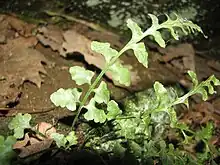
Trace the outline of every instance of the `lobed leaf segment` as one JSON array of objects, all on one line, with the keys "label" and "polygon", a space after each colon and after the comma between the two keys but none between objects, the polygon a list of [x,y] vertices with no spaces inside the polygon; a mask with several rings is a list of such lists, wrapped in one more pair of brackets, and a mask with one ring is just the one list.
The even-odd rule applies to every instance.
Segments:
[{"label": "lobed leaf segment", "polygon": [[16,138],[13,136],[8,136],[6,139],[2,136],[0,136],[0,163],[6,165],[11,165],[12,158],[13,159],[16,155],[16,154],[13,150],[12,146],[16,143]]}]

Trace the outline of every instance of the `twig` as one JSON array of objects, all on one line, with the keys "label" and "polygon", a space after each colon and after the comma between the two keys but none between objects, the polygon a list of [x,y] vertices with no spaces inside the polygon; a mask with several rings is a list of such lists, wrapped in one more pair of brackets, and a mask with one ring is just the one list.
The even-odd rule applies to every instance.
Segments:
[{"label": "twig", "polygon": [[117,35],[108,31],[104,28],[103,28],[97,24],[94,24],[94,23],[83,20],[76,18],[75,17],[60,13],[53,12],[53,11],[46,10],[43,12],[50,16],[54,16],[61,17],[69,21],[71,21],[79,23],[88,27],[92,29],[97,31],[102,32],[108,33],[108,34],[113,36],[117,36]]},{"label": "twig", "polygon": [[45,113],[53,110],[57,107],[53,106],[52,107],[42,108],[14,108],[0,107],[0,112],[3,111],[3,112],[6,111],[4,112],[8,111],[8,114],[3,115],[6,116],[13,116],[17,114],[18,113],[28,113],[32,114],[43,113]]}]

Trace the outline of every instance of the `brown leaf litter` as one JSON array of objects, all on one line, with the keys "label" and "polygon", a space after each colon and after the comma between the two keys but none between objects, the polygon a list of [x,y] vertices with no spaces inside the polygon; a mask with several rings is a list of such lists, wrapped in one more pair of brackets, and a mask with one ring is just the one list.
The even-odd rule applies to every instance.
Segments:
[{"label": "brown leaf litter", "polygon": [[23,139],[22,140],[18,140],[13,146],[13,149],[19,150],[19,157],[22,158],[29,156],[33,154],[38,153],[47,149],[50,147],[53,141],[52,137],[51,136],[52,133],[56,133],[56,129],[50,123],[42,122],[33,127],[32,129],[37,132],[36,134],[26,133]]},{"label": "brown leaf litter", "polygon": [[195,59],[195,53],[194,49],[192,45],[187,43],[183,43],[185,44],[180,44],[176,46],[168,46],[168,47],[164,49],[162,48],[158,48],[159,52],[163,54],[162,59],[162,61],[166,63],[168,67],[172,67],[176,69],[182,73],[186,73],[186,71],[190,70],[195,71],[195,62],[194,57]]},{"label": "brown leaf litter", "polygon": [[197,54],[192,44],[186,43],[182,43],[184,44],[172,45],[171,45],[165,48],[161,48],[158,46],[154,46],[156,45],[149,44],[150,47],[157,50],[160,54],[153,57],[155,61],[156,60],[164,64],[173,73],[178,77],[179,77],[179,83],[180,83],[187,88],[191,87],[191,80],[187,77],[186,76],[187,71],[190,70],[196,72],[198,76],[198,80],[201,81],[207,78],[211,75],[215,74],[218,77],[220,77],[220,68],[219,70],[220,65],[220,61],[215,61],[212,59],[207,59],[202,57],[198,55]]},{"label": "brown leaf litter", "polygon": [[[19,44],[16,43],[25,43],[19,38],[8,42],[6,45],[2,45],[1,48],[3,51],[4,60],[0,62],[0,74],[2,79],[0,82],[0,88],[1,92],[0,96],[1,100],[0,101],[1,105],[5,105],[6,103],[7,102],[15,99],[17,94],[20,93],[20,88],[22,84],[26,81],[29,81],[35,84],[40,88],[41,84],[43,81],[39,73],[47,74],[45,73],[47,73],[42,64],[42,62],[45,63],[49,63],[43,54],[32,48],[27,47],[23,47]],[[23,39],[26,40],[28,39]]]},{"label": "brown leaf litter", "polygon": [[191,108],[184,113],[180,120],[180,122],[182,122],[191,126],[191,127],[196,129],[197,128],[208,123],[209,122],[213,122],[215,129],[213,137],[210,140],[210,141],[214,146],[214,144],[220,146],[220,132],[217,130],[220,130],[220,100],[219,98],[215,98],[213,101],[209,101],[203,102],[196,104]]},{"label": "brown leaf litter", "polygon": [[21,87],[26,80],[35,84],[40,88],[41,84],[43,81],[39,73],[47,74],[42,64],[51,64],[41,53],[34,49],[34,47],[38,42],[35,37],[31,36],[30,38],[31,33],[30,30],[33,26],[27,24],[16,18],[10,16],[0,15],[0,34],[4,36],[5,40],[0,46],[0,92],[1,90],[0,97],[0,102],[1,108],[11,102],[16,102],[21,94]]}]

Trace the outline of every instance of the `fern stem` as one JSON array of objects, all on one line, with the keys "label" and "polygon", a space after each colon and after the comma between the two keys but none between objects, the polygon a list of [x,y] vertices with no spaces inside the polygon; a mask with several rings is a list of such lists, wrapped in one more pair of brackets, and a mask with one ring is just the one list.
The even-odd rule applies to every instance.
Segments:
[{"label": "fern stem", "polygon": [[107,71],[111,65],[113,65],[116,61],[123,53],[129,49],[128,42],[128,44],[125,45],[123,49],[121,49],[121,50],[118,54],[118,55],[111,59],[111,60],[101,72],[97,77],[89,88],[85,95],[80,103],[80,105],[78,109],[75,117],[72,123],[72,127],[71,125],[72,130],[74,130],[74,127],[83,108],[89,97],[93,90],[100,81],[103,76]]}]

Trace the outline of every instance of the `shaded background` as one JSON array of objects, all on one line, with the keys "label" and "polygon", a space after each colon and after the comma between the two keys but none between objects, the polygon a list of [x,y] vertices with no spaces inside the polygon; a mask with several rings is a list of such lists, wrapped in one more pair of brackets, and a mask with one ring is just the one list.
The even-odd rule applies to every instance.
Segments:
[{"label": "shaded background", "polygon": [[[209,39],[207,40],[201,37],[197,40],[197,46],[194,42],[194,46],[199,50],[212,50],[212,56],[219,59],[220,48],[219,44],[220,40],[220,7],[219,0],[207,0],[203,1],[199,0],[119,0],[121,1],[115,0],[46,0],[9,0],[5,1],[1,0],[0,5],[0,10],[3,12],[20,14],[20,15],[34,19],[40,18],[44,17],[43,10],[51,10],[60,12],[83,19],[95,22],[104,25],[118,29],[121,31],[126,30],[125,21],[129,18],[134,19],[141,27],[147,28],[149,24],[149,19],[147,16],[148,13],[152,13],[156,15],[160,15],[164,13],[170,13],[175,12],[179,14],[183,17],[187,18],[200,25],[201,26],[205,34],[209,36]],[[193,40],[195,41],[195,37]]]},{"label": "shaded background", "polygon": [[141,23],[141,25],[146,27],[147,13],[152,13],[158,15],[165,13],[175,12],[179,13],[185,17],[188,18],[202,26],[205,32],[210,36],[219,35],[220,23],[220,9],[219,0],[207,0],[203,1],[199,0],[120,0],[122,1],[114,0],[47,0],[49,1],[41,0],[9,0],[5,1],[1,0],[0,5],[0,9],[5,12],[14,12],[18,14],[22,14],[28,16],[37,17],[41,16],[41,11],[46,10],[61,10],[66,13],[72,15],[97,22],[105,23],[111,26],[115,27],[119,27],[123,25],[125,19],[130,18],[136,19],[137,22]]}]

